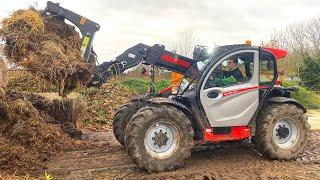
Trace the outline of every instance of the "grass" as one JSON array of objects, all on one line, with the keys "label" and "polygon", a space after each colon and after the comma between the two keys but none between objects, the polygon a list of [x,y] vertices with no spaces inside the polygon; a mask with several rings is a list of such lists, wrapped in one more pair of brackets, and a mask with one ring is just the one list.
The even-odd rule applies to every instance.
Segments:
[{"label": "grass", "polygon": [[308,109],[320,109],[320,99],[318,95],[312,91],[309,90],[304,87],[296,85],[298,84],[294,82],[287,81],[283,83],[285,87],[294,86],[298,86],[299,91],[293,92],[291,93],[293,98],[300,102],[302,105]]},{"label": "grass", "polygon": [[[144,94],[149,92],[150,82],[150,80],[148,79],[130,78],[125,80],[124,80],[120,83],[124,86],[128,88],[129,88],[129,90],[136,94]],[[171,82],[168,80],[161,80],[155,82],[155,87],[157,92],[171,85]]]}]

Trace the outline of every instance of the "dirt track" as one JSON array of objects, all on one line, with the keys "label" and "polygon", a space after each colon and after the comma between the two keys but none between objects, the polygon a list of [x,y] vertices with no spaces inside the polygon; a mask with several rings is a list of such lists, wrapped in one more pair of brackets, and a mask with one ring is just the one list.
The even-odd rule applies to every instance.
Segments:
[{"label": "dirt track", "polygon": [[198,147],[194,149],[190,159],[187,162],[186,167],[173,172],[169,172],[148,174],[139,169],[133,164],[128,156],[126,151],[115,142],[110,131],[105,132],[91,133],[87,133],[87,139],[95,140],[98,143],[105,141],[112,143],[106,149],[96,149],[80,150],[68,152],[56,157],[49,165],[49,171],[56,179],[120,179],[124,178],[133,179],[165,179],[169,178],[176,179],[183,179],[187,178],[198,179],[228,179],[232,178],[241,179],[245,178],[256,179],[267,179],[271,178],[280,179],[320,179],[320,131],[312,131],[311,135],[310,142],[304,154],[296,161],[285,162],[275,161],[271,161],[263,158],[253,149],[251,144],[246,142],[240,143],[225,144],[216,146]]}]

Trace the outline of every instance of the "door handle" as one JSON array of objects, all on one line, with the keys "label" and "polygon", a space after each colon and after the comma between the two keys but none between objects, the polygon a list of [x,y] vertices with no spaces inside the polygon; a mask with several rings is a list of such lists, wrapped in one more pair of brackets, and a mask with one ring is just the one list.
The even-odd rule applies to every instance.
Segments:
[{"label": "door handle", "polygon": [[218,97],[220,94],[220,92],[218,91],[212,91],[207,94],[208,97],[213,99]]}]

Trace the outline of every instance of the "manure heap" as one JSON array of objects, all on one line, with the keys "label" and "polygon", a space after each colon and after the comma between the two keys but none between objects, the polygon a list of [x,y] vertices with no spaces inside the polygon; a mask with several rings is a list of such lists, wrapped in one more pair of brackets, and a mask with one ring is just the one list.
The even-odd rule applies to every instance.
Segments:
[{"label": "manure heap", "polygon": [[88,63],[84,63],[80,50],[81,39],[79,35],[75,30],[74,26],[69,25],[57,18],[57,16],[47,14],[42,11],[38,11],[32,8],[25,10],[19,10],[14,12],[7,18],[3,19],[0,31],[0,35],[6,42],[3,52],[9,62],[15,65],[20,66],[30,71],[35,75],[40,77],[55,84],[59,90],[59,94],[64,96],[75,88],[80,84],[85,84],[90,81],[93,67],[93,65]]}]

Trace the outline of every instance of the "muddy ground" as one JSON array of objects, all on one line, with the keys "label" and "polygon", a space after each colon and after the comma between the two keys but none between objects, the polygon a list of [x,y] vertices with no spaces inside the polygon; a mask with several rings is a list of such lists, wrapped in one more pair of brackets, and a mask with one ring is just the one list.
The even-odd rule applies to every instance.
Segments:
[{"label": "muddy ground", "polygon": [[113,136],[112,131],[108,130],[97,132],[85,132],[85,138],[94,141],[99,144],[108,142],[109,146],[104,149],[93,149],[70,151],[59,155],[50,162],[48,171],[52,174],[54,178],[59,179],[152,179],[320,179],[320,129],[316,130],[312,129],[310,140],[304,154],[295,161],[273,161],[265,159],[258,154],[249,142],[224,143],[220,145],[195,147],[190,158],[186,163],[186,167],[172,172],[168,172],[148,174],[135,166],[129,158],[125,149],[118,145]]}]

